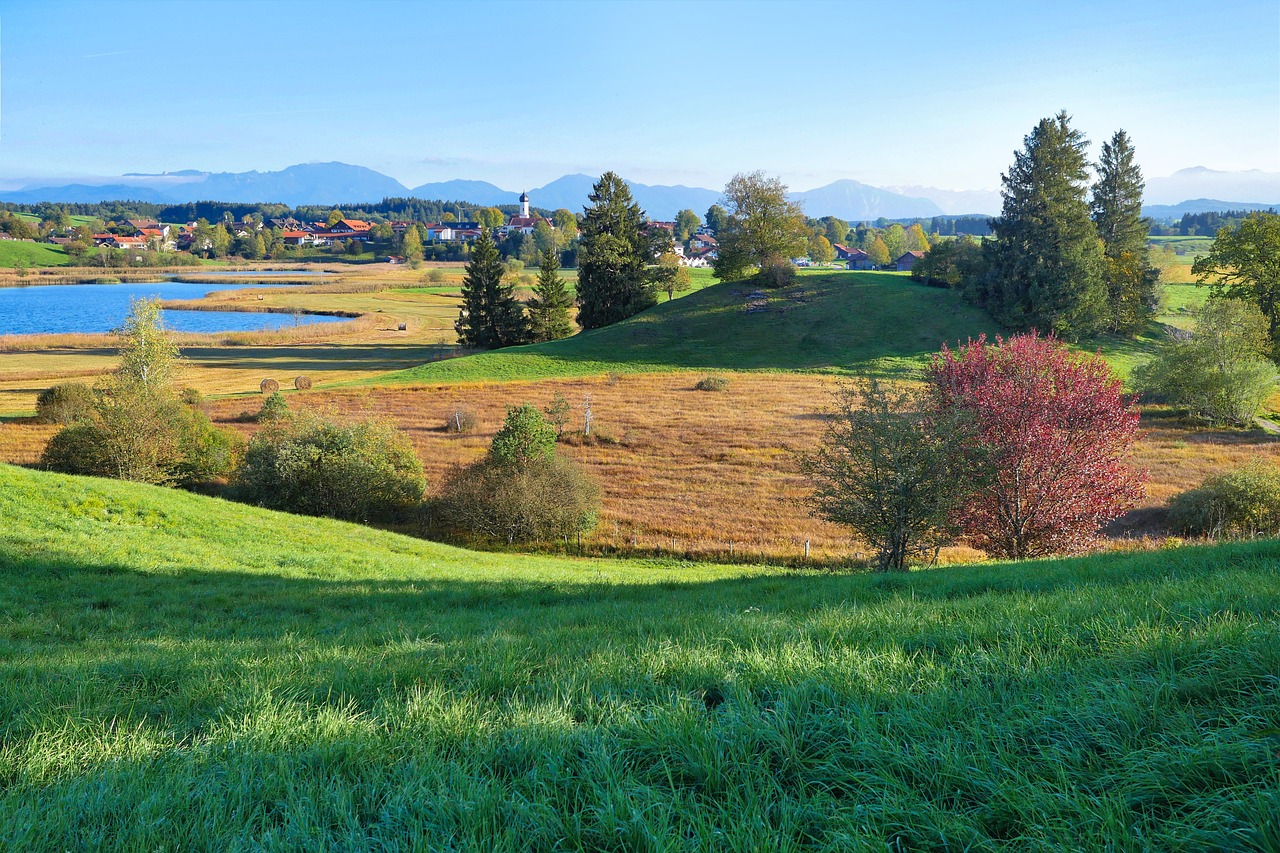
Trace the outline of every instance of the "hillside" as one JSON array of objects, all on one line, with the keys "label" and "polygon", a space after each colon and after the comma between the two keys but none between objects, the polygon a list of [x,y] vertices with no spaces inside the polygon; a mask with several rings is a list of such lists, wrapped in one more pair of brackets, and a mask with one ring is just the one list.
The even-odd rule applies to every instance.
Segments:
[{"label": "hillside", "polygon": [[985,313],[964,302],[957,293],[912,283],[906,276],[889,272],[801,272],[796,287],[782,291],[761,291],[749,282],[725,282],[658,306],[624,322],[563,340],[437,362],[377,378],[377,384],[520,379],[596,374],[606,371],[644,372],[680,369],[869,371],[895,375],[923,366],[942,343],[961,341],[998,329]]},{"label": "hillside", "polygon": [[1280,838],[1280,779],[1277,775],[1280,542],[940,570],[892,577],[800,573],[658,562],[613,562],[476,554],[331,521],[298,518],[151,487],[0,468],[0,720],[0,820],[14,849],[375,848],[413,837],[429,848],[576,849],[767,848],[1121,848],[1273,849]]}]

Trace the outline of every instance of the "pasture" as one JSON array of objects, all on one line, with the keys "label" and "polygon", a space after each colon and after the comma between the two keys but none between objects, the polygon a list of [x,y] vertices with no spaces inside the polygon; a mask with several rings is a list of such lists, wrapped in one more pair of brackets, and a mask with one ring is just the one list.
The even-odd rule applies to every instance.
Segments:
[{"label": "pasture", "polygon": [[14,849],[379,848],[413,839],[427,848],[529,850],[745,849],[1134,849],[1274,849],[1280,842],[1280,695],[1275,624],[1280,615],[1280,545],[1273,541],[876,576],[659,561],[591,560],[471,553],[338,522],[300,518],[152,487],[0,468],[0,563],[8,580],[0,592],[0,820]]},{"label": "pasture", "polygon": [[71,260],[63,248],[55,244],[28,242],[15,240],[0,240],[0,268],[55,267],[61,267],[70,264]]}]

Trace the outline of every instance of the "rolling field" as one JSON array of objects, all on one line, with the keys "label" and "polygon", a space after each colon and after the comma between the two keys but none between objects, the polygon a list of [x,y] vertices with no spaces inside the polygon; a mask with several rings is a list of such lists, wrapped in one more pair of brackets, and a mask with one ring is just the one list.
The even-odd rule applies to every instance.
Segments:
[{"label": "rolling field", "polygon": [[346,524],[283,515],[168,490],[0,467],[0,562],[8,582],[0,589],[0,822],[13,849],[384,849],[410,843],[460,850],[877,849],[1275,849],[1280,842],[1280,644],[1280,544],[1271,541],[1150,553],[943,569],[900,576],[834,575],[660,561],[574,560],[471,553]]},{"label": "rolling field", "polygon": [[62,247],[55,244],[27,242],[11,240],[0,240],[0,268],[31,267],[60,267],[70,264],[70,258]]}]

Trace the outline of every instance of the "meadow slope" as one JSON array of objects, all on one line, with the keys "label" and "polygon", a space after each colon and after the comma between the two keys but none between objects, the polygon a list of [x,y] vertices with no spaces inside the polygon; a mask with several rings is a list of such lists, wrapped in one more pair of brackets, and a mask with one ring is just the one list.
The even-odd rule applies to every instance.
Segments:
[{"label": "meadow slope", "polygon": [[1077,559],[943,569],[900,576],[834,575],[668,562],[581,560],[477,554],[332,521],[298,518],[163,489],[0,467],[0,821],[11,849],[432,849],[485,850],[844,849],[1276,849],[1280,842],[1280,642],[1280,543],[1273,541]]}]

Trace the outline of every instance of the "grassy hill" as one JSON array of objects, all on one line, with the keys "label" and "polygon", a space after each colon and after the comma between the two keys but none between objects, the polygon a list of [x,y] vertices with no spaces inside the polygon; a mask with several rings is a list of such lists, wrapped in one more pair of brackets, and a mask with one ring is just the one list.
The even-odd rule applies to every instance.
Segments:
[{"label": "grassy hill", "polygon": [[72,261],[62,246],[45,243],[35,243],[7,240],[0,242],[0,268],[13,268],[21,266],[32,267],[52,267],[69,265]]},{"label": "grassy hill", "polygon": [[[993,337],[1002,330],[989,315],[965,301],[957,292],[919,285],[900,273],[801,271],[795,288],[764,292],[749,282],[728,282],[709,286],[606,328],[578,334],[563,340],[439,361],[365,380],[365,384],[415,384],[519,380],[592,375],[608,372],[654,372],[684,369],[855,372],[901,378],[924,366],[944,342],[952,346],[983,334]],[[1165,331],[1158,323],[1137,340],[1106,337],[1079,343],[1081,349],[1101,352],[1121,377],[1126,377],[1134,366],[1150,358]]]},{"label": "grassy hill", "polygon": [[941,345],[998,329],[985,313],[964,302],[957,293],[913,284],[905,275],[869,272],[801,272],[796,288],[763,292],[747,281],[718,284],[656,307],[626,321],[559,341],[438,362],[377,378],[378,384],[526,379],[594,374],[612,370],[631,372],[681,369],[870,371],[896,375],[923,364]]},{"label": "grassy hill", "polygon": [[899,576],[827,575],[770,569],[477,554],[337,522],[297,518],[178,492],[0,467],[0,821],[11,849],[379,849],[417,844],[430,849],[1047,849],[1275,849],[1280,843],[1280,645],[1280,544],[1274,541],[1078,559],[963,567]]}]

